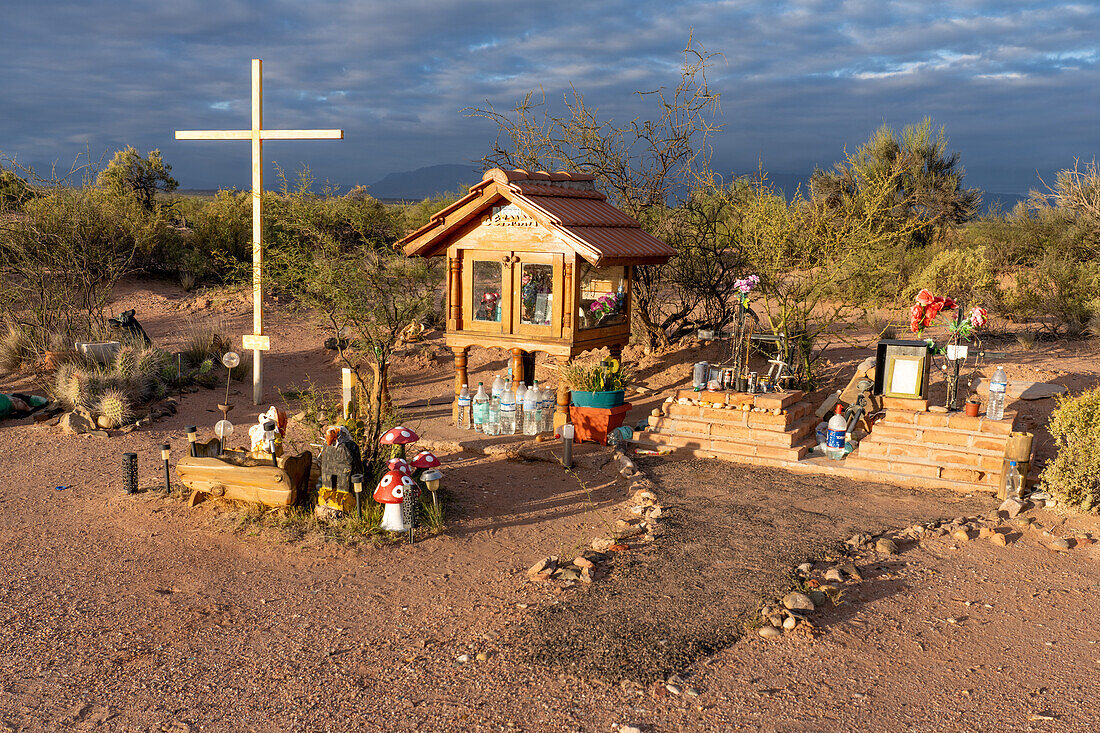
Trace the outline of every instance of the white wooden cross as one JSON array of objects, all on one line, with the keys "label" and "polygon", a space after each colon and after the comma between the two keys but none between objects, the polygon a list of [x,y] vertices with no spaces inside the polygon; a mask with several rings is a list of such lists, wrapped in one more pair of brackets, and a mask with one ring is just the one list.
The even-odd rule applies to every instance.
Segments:
[{"label": "white wooden cross", "polygon": [[252,144],[252,200],[253,218],[252,239],[253,261],[253,293],[254,321],[253,334],[243,336],[242,347],[253,349],[253,397],[255,406],[261,404],[263,393],[263,351],[270,349],[270,339],[263,333],[262,270],[263,251],[262,240],[263,140],[336,139],[343,139],[343,130],[271,130],[263,128],[262,83],[262,60],[252,58],[252,129],[245,130],[175,131],[175,140],[250,140]]}]

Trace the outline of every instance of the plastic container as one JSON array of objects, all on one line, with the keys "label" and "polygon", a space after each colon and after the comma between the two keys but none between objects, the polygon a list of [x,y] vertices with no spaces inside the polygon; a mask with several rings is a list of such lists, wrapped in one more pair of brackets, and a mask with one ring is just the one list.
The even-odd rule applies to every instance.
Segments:
[{"label": "plastic container", "polygon": [[542,388],[540,404],[541,413],[540,432],[544,432],[553,431],[553,423],[556,406],[556,392],[548,386]]},{"label": "plastic container", "polygon": [[523,433],[523,414],[525,398],[527,389],[524,382],[520,381],[515,389],[516,421],[516,433]]},{"label": "plastic container", "polygon": [[693,368],[693,375],[692,380],[694,389],[699,390],[705,388],[707,380],[709,366],[708,362],[697,362]]},{"label": "plastic container", "polygon": [[525,435],[533,436],[538,434],[541,417],[539,407],[540,394],[537,385],[537,380],[531,388],[526,390],[525,395],[523,413],[523,431]]},{"label": "plastic container", "polygon": [[506,387],[502,393],[500,400],[500,435],[514,435],[516,431],[516,404],[515,393],[510,389]]},{"label": "plastic container", "polygon": [[1009,461],[1009,467],[1008,474],[1006,478],[1005,493],[1005,498],[1014,499],[1022,499],[1023,493],[1023,478],[1018,469],[1016,461]]},{"label": "plastic container", "polygon": [[998,366],[990,382],[989,391],[989,396],[986,414],[986,419],[999,420],[1003,419],[1004,408],[1007,389],[1007,378],[1002,366]]},{"label": "plastic container", "polygon": [[467,384],[463,384],[458,399],[458,405],[459,409],[457,421],[457,427],[461,429],[473,429],[471,409],[472,402],[470,392]]},{"label": "plastic container", "polygon": [[632,441],[633,437],[633,430],[628,426],[622,426],[612,429],[607,435],[606,444],[611,447],[616,447],[622,443]]},{"label": "plastic container", "polygon": [[489,398],[484,389],[483,383],[479,382],[478,389],[472,400],[473,425],[475,432],[485,432],[485,424],[488,422]]},{"label": "plastic container", "polygon": [[846,455],[845,449],[847,422],[842,415],[843,407],[838,403],[835,413],[829,420],[828,425],[826,444],[828,457],[837,460],[842,459]]},{"label": "plastic container", "polygon": [[488,416],[485,426],[485,433],[488,435],[500,435],[500,411],[501,397],[504,387],[504,383],[498,374],[496,375],[492,384],[489,402]]}]

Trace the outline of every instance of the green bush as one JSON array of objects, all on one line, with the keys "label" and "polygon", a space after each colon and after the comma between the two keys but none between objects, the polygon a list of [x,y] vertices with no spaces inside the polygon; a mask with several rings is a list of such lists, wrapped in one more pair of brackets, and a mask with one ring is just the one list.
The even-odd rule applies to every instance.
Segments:
[{"label": "green bush", "polygon": [[934,293],[949,296],[967,305],[988,305],[998,301],[998,292],[996,275],[986,248],[969,246],[945,249],[935,253],[911,279],[906,295],[907,300],[911,300],[923,287]]},{"label": "green bush", "polygon": [[1057,454],[1041,473],[1040,480],[1048,490],[1066,504],[1088,511],[1100,506],[1100,453],[1097,449],[1100,444],[1100,386],[1075,397],[1068,396],[1056,398],[1057,407],[1052,414],[1048,427],[1057,447]]},{"label": "green bush", "polygon": [[1075,261],[1049,252],[1038,266],[1017,273],[1015,285],[1005,297],[1006,314],[1018,320],[1039,320],[1050,331],[1076,337],[1085,333],[1093,319],[1100,315],[1100,261]]}]

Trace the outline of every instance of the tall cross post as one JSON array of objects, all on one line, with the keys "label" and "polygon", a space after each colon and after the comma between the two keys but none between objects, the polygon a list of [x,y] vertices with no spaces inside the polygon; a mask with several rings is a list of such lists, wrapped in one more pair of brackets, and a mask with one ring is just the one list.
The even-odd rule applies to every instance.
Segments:
[{"label": "tall cross post", "polygon": [[252,59],[252,82],[251,91],[252,129],[245,130],[175,131],[175,140],[250,140],[252,153],[252,200],[253,222],[252,232],[254,321],[252,334],[243,336],[242,347],[253,351],[253,397],[255,405],[260,405],[263,395],[263,352],[270,349],[270,338],[264,334],[262,277],[263,249],[262,238],[263,140],[343,139],[343,130],[335,129],[291,130],[271,130],[263,128],[262,77],[262,59]]}]

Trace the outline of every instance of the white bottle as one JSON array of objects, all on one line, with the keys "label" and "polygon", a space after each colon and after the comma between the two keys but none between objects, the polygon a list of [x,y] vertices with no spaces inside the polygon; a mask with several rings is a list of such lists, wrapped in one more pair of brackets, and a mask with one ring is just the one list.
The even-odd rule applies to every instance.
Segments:
[{"label": "white bottle", "polygon": [[827,453],[828,457],[837,460],[842,459],[845,454],[845,439],[847,423],[842,414],[843,407],[838,403],[835,414],[830,419],[828,423],[827,440]]},{"label": "white bottle", "polygon": [[540,418],[539,411],[539,392],[536,381],[532,387],[526,390],[524,402],[523,421],[524,434],[530,436],[538,435]]},{"label": "white bottle", "polygon": [[992,420],[1001,420],[1003,417],[1005,400],[1007,388],[1007,378],[1002,366],[998,366],[990,382],[988,403],[987,407],[986,418]]},{"label": "white bottle", "polygon": [[516,418],[516,429],[517,433],[523,433],[524,429],[523,415],[524,413],[524,404],[527,390],[525,384],[521,380],[516,387],[515,392]]},{"label": "white bottle", "polygon": [[457,423],[457,427],[461,429],[471,429],[472,427],[471,403],[472,404],[470,392],[467,384],[463,384],[458,397],[458,404],[459,410]]},{"label": "white bottle", "polygon": [[484,432],[486,423],[488,419],[489,403],[489,398],[484,389],[483,383],[479,382],[478,390],[474,396],[472,403],[473,423],[475,432]]},{"label": "white bottle", "polygon": [[500,435],[514,435],[516,431],[516,407],[515,394],[510,388],[508,384],[502,393],[500,400]]},{"label": "white bottle", "polygon": [[487,423],[486,421],[485,432],[489,435],[500,435],[500,409],[501,397],[503,390],[503,382],[498,374],[496,375],[492,384],[489,405]]},{"label": "white bottle", "polygon": [[553,431],[553,423],[556,404],[556,394],[549,386],[545,386],[541,393],[541,421],[540,432],[544,432]]},{"label": "white bottle", "polygon": [[1021,500],[1023,499],[1024,480],[1019,471],[1017,461],[1010,461],[1009,471],[1006,479],[1005,498]]}]

